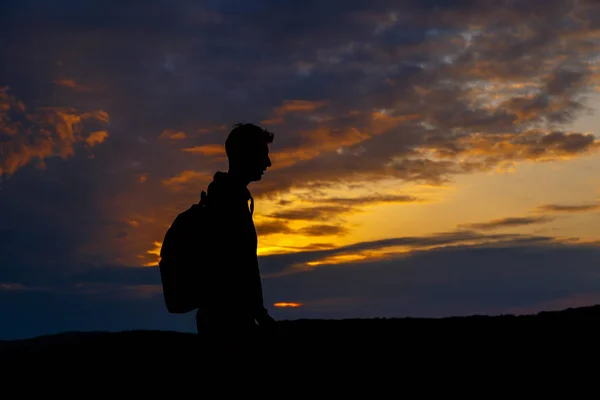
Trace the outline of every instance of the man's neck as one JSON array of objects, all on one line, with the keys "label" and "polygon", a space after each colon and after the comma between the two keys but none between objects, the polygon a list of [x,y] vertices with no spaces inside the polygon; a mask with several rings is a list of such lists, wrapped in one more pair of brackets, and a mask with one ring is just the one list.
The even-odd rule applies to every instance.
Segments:
[{"label": "man's neck", "polygon": [[251,182],[240,173],[235,169],[231,169],[231,167],[228,171],[228,174],[229,178],[244,187],[247,187],[249,184]]}]

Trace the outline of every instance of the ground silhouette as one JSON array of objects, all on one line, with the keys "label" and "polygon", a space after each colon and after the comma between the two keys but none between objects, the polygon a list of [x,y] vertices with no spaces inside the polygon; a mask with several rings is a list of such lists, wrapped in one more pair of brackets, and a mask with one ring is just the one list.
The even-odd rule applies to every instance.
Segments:
[{"label": "ground silhouette", "polygon": [[[549,374],[565,374],[595,370],[596,356],[600,354],[597,335],[600,327],[600,305],[522,316],[479,316],[432,319],[408,318],[385,319],[311,320],[278,321],[277,333],[265,333],[257,345],[262,349],[250,371],[265,379],[294,385],[315,383],[315,379],[325,379],[331,384],[339,375],[351,379],[335,390],[352,391],[352,387],[376,380],[389,384],[396,382],[430,391],[429,385],[418,380],[426,377],[430,384],[444,380],[455,386],[465,379],[473,380],[514,385],[517,380],[532,385],[543,373],[544,379],[551,379]],[[166,331],[125,331],[121,332],[70,332],[21,340],[0,342],[2,364],[7,367],[3,373],[6,383],[16,385],[23,377],[41,379],[57,376],[86,385],[115,385],[134,392],[168,389],[177,381],[180,390],[189,390],[210,371],[203,370],[197,334]]]}]

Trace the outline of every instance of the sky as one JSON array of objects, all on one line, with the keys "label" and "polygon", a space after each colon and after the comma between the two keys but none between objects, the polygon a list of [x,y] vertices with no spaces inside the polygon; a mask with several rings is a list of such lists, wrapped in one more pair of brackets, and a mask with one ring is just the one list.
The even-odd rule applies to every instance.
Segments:
[{"label": "sky", "polygon": [[152,329],[195,331],[193,314],[169,315],[164,305],[157,261],[163,236],[176,215],[197,201],[216,171],[227,171],[224,141],[233,124],[250,121],[275,133],[270,150],[273,165],[260,182],[252,183],[265,304],[276,319],[325,318],[436,317],[481,314],[524,314],[600,303],[600,200],[598,110],[600,103],[600,2],[593,0],[343,0],[283,2],[274,0],[86,1],[0,1],[0,214],[0,339],[16,339],[66,331]]}]

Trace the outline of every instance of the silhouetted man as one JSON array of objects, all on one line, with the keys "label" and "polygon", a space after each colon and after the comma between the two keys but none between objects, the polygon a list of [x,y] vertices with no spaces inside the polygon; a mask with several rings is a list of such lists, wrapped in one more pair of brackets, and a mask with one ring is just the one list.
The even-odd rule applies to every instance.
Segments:
[{"label": "silhouetted man", "polygon": [[257,254],[257,235],[253,220],[254,201],[247,187],[249,183],[261,180],[264,173],[271,164],[268,145],[273,142],[274,134],[253,124],[236,124],[225,141],[225,148],[229,163],[228,172],[217,172],[208,187],[206,199],[212,220],[209,254],[211,266],[208,278],[202,288],[201,302],[196,319],[199,334],[207,334],[208,345],[214,344],[216,352],[229,351],[234,346],[241,346],[247,348],[257,326],[274,326],[275,321],[269,314],[263,303],[262,287]]}]

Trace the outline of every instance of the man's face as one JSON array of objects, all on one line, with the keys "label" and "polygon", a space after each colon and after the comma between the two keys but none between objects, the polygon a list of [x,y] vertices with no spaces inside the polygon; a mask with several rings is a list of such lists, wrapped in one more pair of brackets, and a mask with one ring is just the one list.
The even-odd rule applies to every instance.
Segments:
[{"label": "man's face", "polygon": [[252,151],[249,151],[245,170],[248,172],[248,178],[252,181],[260,181],[266,169],[272,165],[269,156],[269,148],[267,143],[257,146],[257,148]]}]

